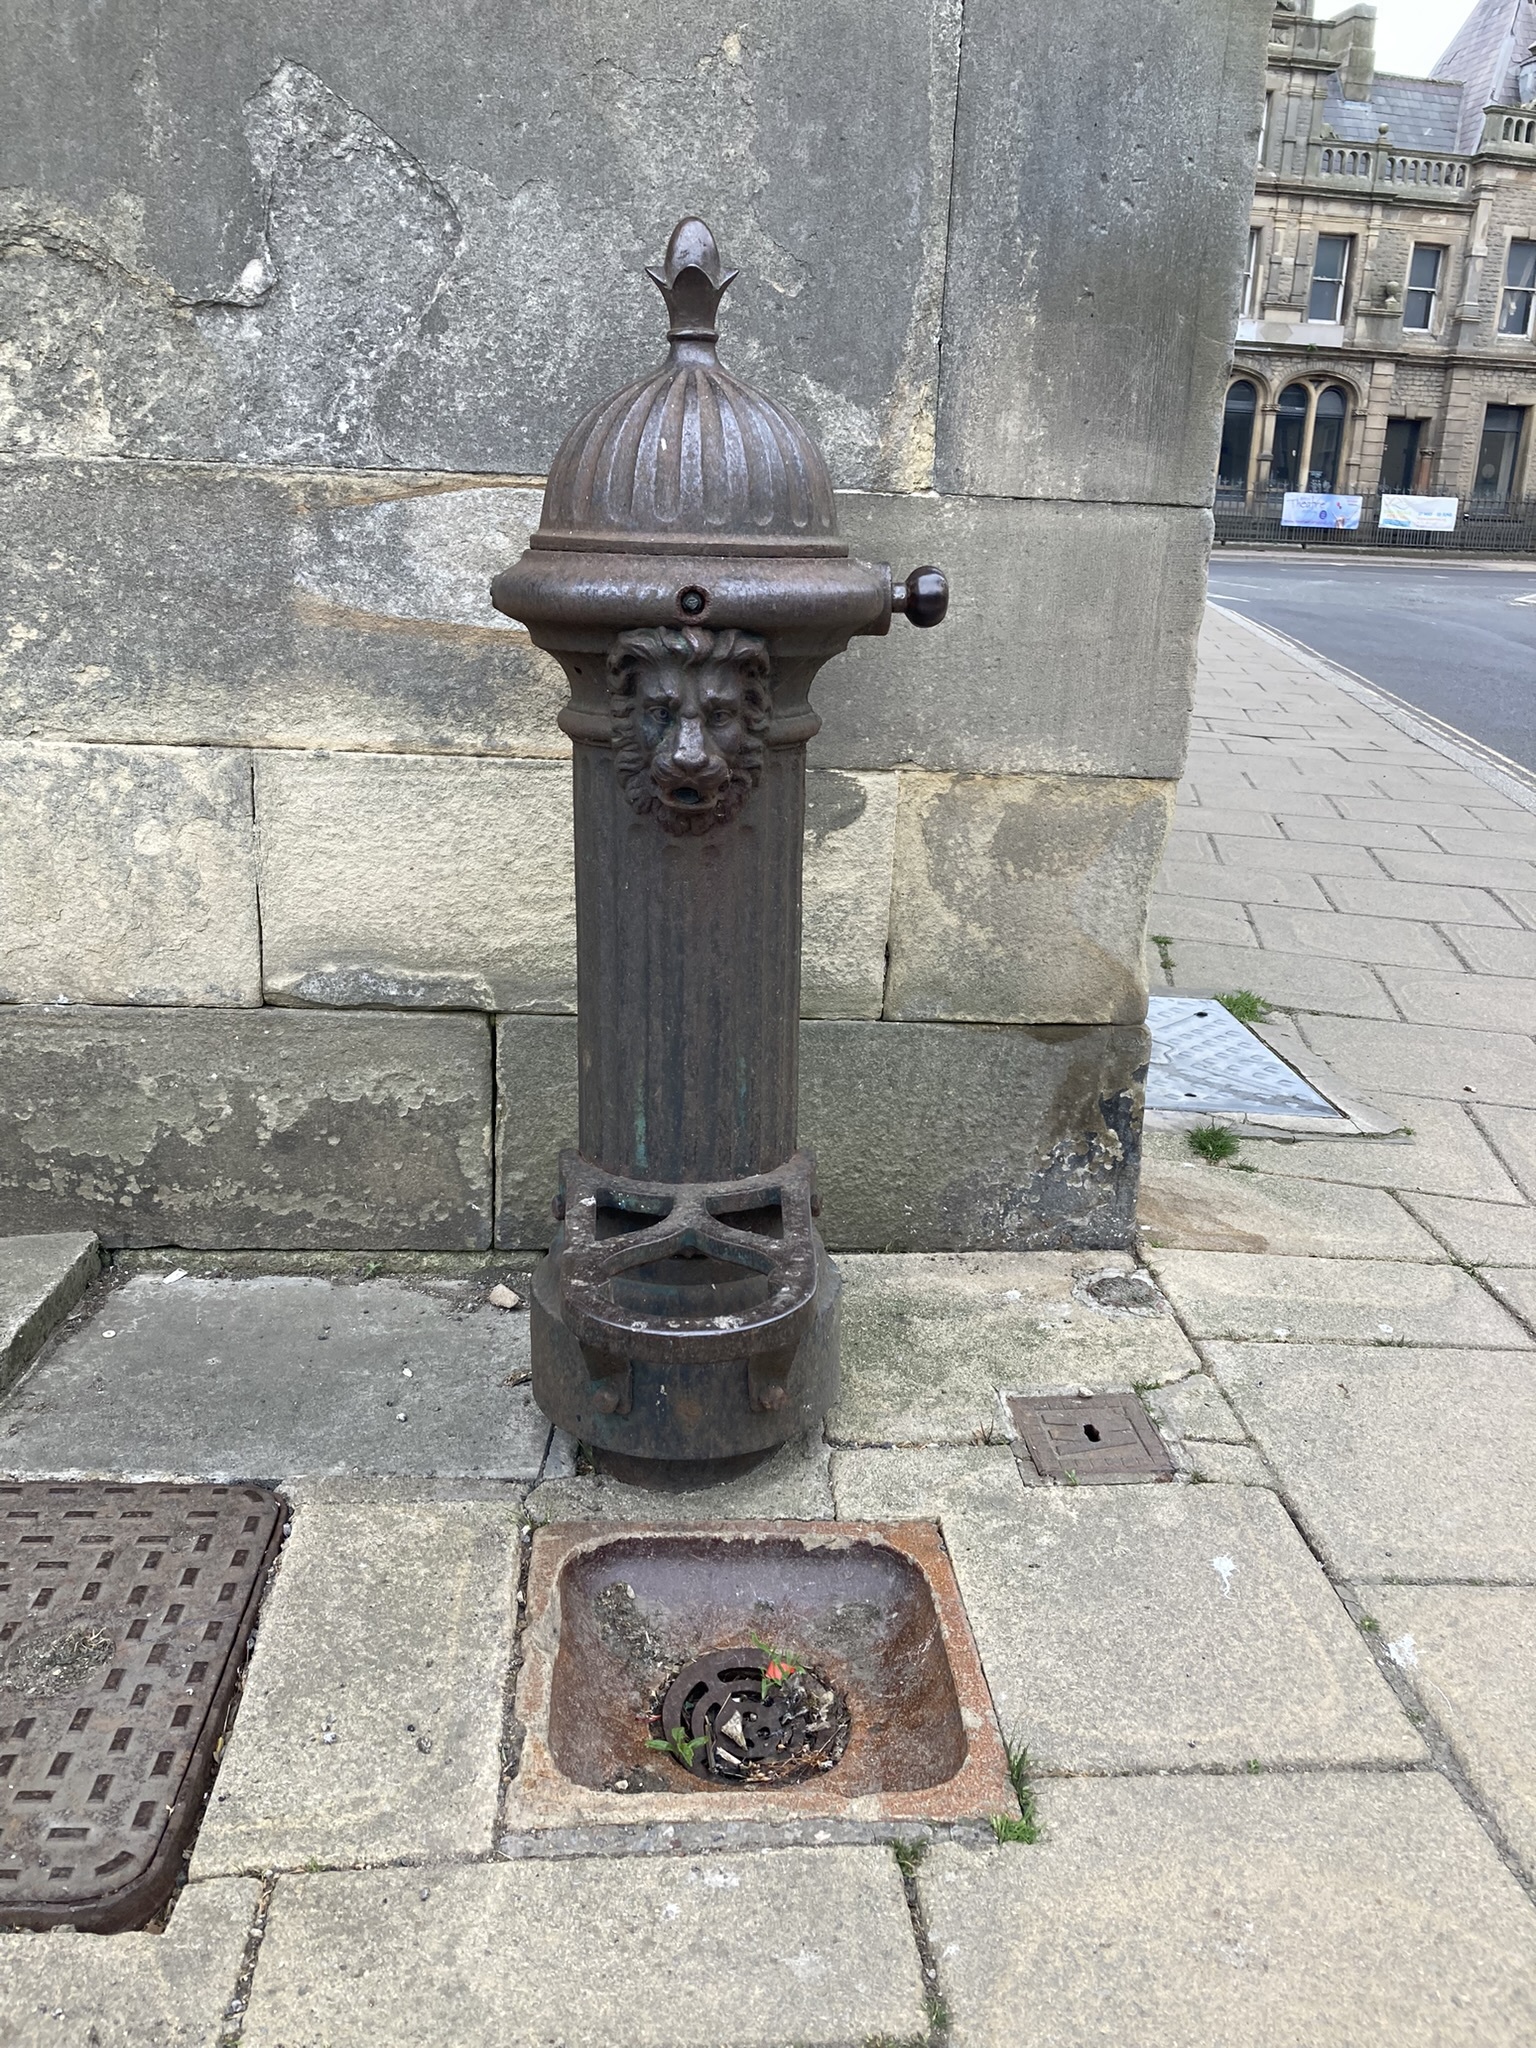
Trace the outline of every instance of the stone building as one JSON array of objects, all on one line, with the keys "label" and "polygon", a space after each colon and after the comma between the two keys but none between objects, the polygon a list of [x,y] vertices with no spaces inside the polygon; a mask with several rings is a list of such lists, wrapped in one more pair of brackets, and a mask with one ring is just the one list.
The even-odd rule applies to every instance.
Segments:
[{"label": "stone building", "polygon": [[1532,444],[1536,370],[1536,0],[1480,0],[1428,79],[1391,76],[1374,70],[1374,8],[1359,5],[1328,21],[1314,17],[1314,0],[1282,0],[1273,13],[1253,210],[1219,461],[1218,502],[1235,504],[1279,490],[1416,492],[1457,497],[1489,512],[1536,489]]},{"label": "stone building", "polygon": [[558,671],[488,605],[488,579],[524,548],[549,461],[579,413],[664,353],[658,305],[643,273],[682,214],[704,214],[741,277],[729,300],[722,358],[799,415],[827,450],[855,553],[947,568],[955,596],[943,630],[864,642],[821,675],[810,778],[801,1129],[818,1153],[828,1242],[877,1248],[1124,1243],[1132,1221],[1145,1037],[1144,913],[1182,760],[1270,0],[1150,0],[1129,43],[1117,0],[891,0],[625,4],[255,0],[103,10],[86,0],[13,0],[0,115],[0,1231],[93,1226],[110,1245],[468,1250],[546,1242],[557,1149],[574,1135],[575,1057],[569,754]]}]

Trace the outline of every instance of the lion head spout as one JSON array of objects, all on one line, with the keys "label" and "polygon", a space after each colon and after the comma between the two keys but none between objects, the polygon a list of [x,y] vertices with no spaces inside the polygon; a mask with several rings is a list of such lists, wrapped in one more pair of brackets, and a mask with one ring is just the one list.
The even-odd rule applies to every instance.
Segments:
[{"label": "lion head spout", "polygon": [[639,629],[618,635],[608,654],[608,688],[619,781],[635,810],[656,817],[663,830],[676,835],[701,834],[733,818],[760,777],[772,708],[770,663],[764,641],[746,632],[687,627]]}]

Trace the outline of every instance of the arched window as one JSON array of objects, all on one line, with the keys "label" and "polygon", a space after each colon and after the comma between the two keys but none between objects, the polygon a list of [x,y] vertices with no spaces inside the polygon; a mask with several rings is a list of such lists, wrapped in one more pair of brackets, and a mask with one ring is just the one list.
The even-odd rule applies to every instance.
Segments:
[{"label": "arched window", "polygon": [[1303,384],[1291,384],[1283,390],[1278,401],[1271,462],[1271,485],[1278,490],[1296,491],[1302,488],[1300,469],[1308,406],[1308,392]]},{"label": "arched window", "polygon": [[1325,388],[1317,398],[1307,489],[1319,493],[1333,493],[1337,489],[1343,451],[1344,431],[1348,405],[1348,393],[1341,387],[1334,385]]},{"label": "arched window", "polygon": [[1218,469],[1218,488],[1246,491],[1257,402],[1257,389],[1251,381],[1242,379],[1233,383],[1227,395],[1223,420]]}]

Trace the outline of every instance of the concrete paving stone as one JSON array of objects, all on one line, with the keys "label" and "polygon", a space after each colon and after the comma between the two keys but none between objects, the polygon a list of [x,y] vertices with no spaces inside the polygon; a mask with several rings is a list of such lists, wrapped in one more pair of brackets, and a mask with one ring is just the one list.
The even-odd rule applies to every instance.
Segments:
[{"label": "concrete paving stone", "polygon": [[1307,1043],[1346,1081],[1369,1091],[1379,1085],[1401,1094],[1522,1105],[1536,1102],[1536,1040],[1515,1030],[1495,1031],[1322,1016],[1307,1016],[1299,1026]]},{"label": "concrete paving stone", "polygon": [[1212,866],[1167,859],[1158,872],[1156,887],[1162,895],[1195,897],[1210,901],[1250,902],[1310,908],[1327,908],[1327,901],[1309,874],[1290,872],[1275,872],[1233,864]]},{"label": "concrete paving stone", "polygon": [[0,1443],[6,1464],[19,1472],[197,1479],[283,1479],[306,1473],[428,1474],[529,1480],[537,1474],[549,1430],[522,1380],[528,1369],[527,1316],[484,1305],[480,1283],[343,1282],[287,1276],[166,1279],[144,1272],[107,1296],[88,1322],[51,1350],[0,1413]]},{"label": "concrete paving stone", "polygon": [[1528,1198],[1536,1202],[1536,1109],[1489,1105],[1479,1107],[1475,1113],[1478,1121]]},{"label": "concrete paving stone", "polygon": [[274,1586],[261,1613],[257,1644],[194,1851],[193,1875],[218,1876],[318,1864],[413,1863],[487,1856],[492,1848],[502,1770],[501,1745],[521,1548],[517,1505],[458,1503],[307,1505],[296,1508]]},{"label": "concrete paving stone", "polygon": [[1243,1443],[1247,1432],[1212,1379],[1202,1373],[1165,1387],[1149,1389],[1143,1399],[1163,1433],[1178,1439],[1198,1442]]},{"label": "concrete paving stone", "polygon": [[479,1866],[284,1877],[278,1881],[241,2038],[243,2048],[380,2048],[409,2012],[411,2048],[666,2048],[783,2048],[854,2048],[877,2039],[908,2040],[925,2034],[922,1974],[897,1866],[887,1847],[782,1849],[763,1854],[526,1860]]},{"label": "concrete paving stone", "polygon": [[1476,1579],[1536,1583],[1536,1493],[1529,1476],[1536,1459],[1536,1376],[1528,1354],[1324,1345],[1206,1345],[1214,1374],[1274,1469],[1309,1538],[1335,1574],[1351,1579]]},{"label": "concrete paving stone", "polygon": [[1479,1267],[1536,1267],[1536,1208],[1424,1195],[1406,1196],[1407,1206],[1445,1242],[1456,1257]]},{"label": "concrete paving stone", "polygon": [[1536,927],[1536,892],[1506,887],[1499,892],[1503,902],[1529,927]]},{"label": "concrete paving stone", "polygon": [[742,1477],[693,1489],[661,1491],[625,1485],[603,1474],[546,1476],[527,1496],[526,1518],[535,1525],[568,1520],[711,1522],[722,1519],[829,1519],[834,1512],[828,1472],[829,1451],[819,1436],[785,1444],[760,1466]]},{"label": "concrete paving stone", "polygon": [[1414,798],[1411,802],[1385,797],[1341,796],[1338,800],[1338,810],[1345,818],[1371,822],[1412,822],[1427,829],[1475,826],[1482,821],[1474,810],[1463,805]]},{"label": "concrete paving stone", "polygon": [[0,2033],[9,2048],[218,2048],[227,2038],[226,2008],[234,1993],[261,1892],[258,1883],[249,1879],[188,1884],[178,1895],[165,1932],[133,1932],[104,1937],[72,1931],[0,1934]]},{"label": "concrete paving stone", "polygon": [[1309,952],[1371,964],[1392,964],[1453,970],[1460,964],[1450,947],[1427,924],[1403,919],[1257,906],[1251,914],[1262,946],[1280,951]]},{"label": "concrete paving stone", "polygon": [[957,2048],[1080,2048],[1091,2042],[1129,2048],[1512,2048],[1536,2031],[1536,1919],[1518,1884],[1443,1777],[1421,1773],[1132,1780],[1043,1785],[1041,1842],[979,1851],[948,1845],[933,1850],[919,1869],[918,1884]]},{"label": "concrete paving stone", "polygon": [[1429,835],[1436,846],[1449,854],[1502,859],[1522,859],[1536,862],[1536,821],[1528,817],[1524,820],[1525,830],[1519,820],[1511,819],[1501,826],[1491,829],[1485,826],[1466,828],[1435,826]]},{"label": "concrete paving stone", "polygon": [[1536,1273],[1527,1268],[1491,1268],[1487,1274],[1489,1284],[1514,1313],[1522,1318],[1527,1325],[1536,1328]]},{"label": "concrete paving stone", "polygon": [[1393,879],[1406,883],[1437,884],[1499,889],[1536,887],[1536,857],[1388,851],[1381,853],[1381,865]]},{"label": "concrete paving stone", "polygon": [[1172,831],[1175,836],[1184,831],[1201,831],[1277,840],[1282,836],[1278,825],[1262,806],[1256,804],[1252,809],[1234,805],[1208,805],[1191,801],[1187,785],[1181,785]]},{"label": "concrete paving stone", "polygon": [[1307,839],[1284,840],[1257,850],[1250,840],[1229,833],[1215,836],[1215,848],[1222,862],[1240,871],[1252,866],[1270,872],[1297,871],[1312,875],[1347,875],[1379,878],[1381,872],[1368,849],[1360,845]]},{"label": "concrete paving stone", "polygon": [[101,1268],[99,1241],[90,1231],[57,1233],[0,1237],[0,1394],[14,1382],[35,1356],[52,1329],[69,1313]]},{"label": "concrete paving stone", "polygon": [[1266,1341],[1280,1332],[1297,1343],[1368,1343],[1528,1348],[1532,1340],[1467,1273],[1452,1265],[1344,1258],[1314,1258],[1148,1248],[1146,1260],[1193,1335],[1200,1340]]},{"label": "concrete paving stone", "polygon": [[1176,1458],[1193,1479],[1207,1484],[1253,1486],[1273,1490],[1279,1486],[1276,1476],[1259,1451],[1251,1445],[1189,1439],[1175,1446]]},{"label": "concrete paving stone", "polygon": [[1135,1262],[1125,1253],[843,1255],[838,1260],[844,1287],[841,1310],[842,1394],[826,1425],[833,1441],[880,1443],[971,1442],[1001,1426],[999,1390],[1114,1386],[1169,1381],[1198,1368],[1198,1358],[1170,1314],[1115,1313],[1097,1304],[1089,1284],[1095,1275],[1133,1273]]},{"label": "concrete paving stone", "polygon": [[1362,1588],[1362,1603],[1379,1624],[1387,1653],[1449,1740],[1465,1772],[1530,1877],[1536,1880],[1536,1721],[1530,1706],[1536,1695],[1536,1590],[1523,1588],[1396,1586]]},{"label": "concrete paving stone", "polygon": [[1028,1748],[1033,1768],[1046,1773],[1176,1770],[1198,1766],[1417,1761],[1424,1750],[1342,1607],[1274,1494],[1243,1486],[1025,1488],[987,1451],[838,1453],[833,1483],[841,1514],[897,1513],[938,1514],[1003,1730]]},{"label": "concrete paving stone", "polygon": [[1179,947],[1178,974],[1183,987],[1226,993],[1238,988],[1248,988],[1275,1007],[1385,1018],[1394,1016],[1392,1005],[1371,970],[1348,961],[1314,955],[1187,941]]},{"label": "concrete paving stone", "polygon": [[[1346,1258],[1433,1261],[1445,1257],[1429,1234],[1412,1220],[1392,1196],[1379,1189],[1286,1180],[1192,1160],[1181,1134],[1153,1133],[1149,1139],[1141,1177],[1138,1218],[1148,1248]],[[1270,1150],[1269,1141],[1253,1141],[1241,1148],[1242,1164]]]},{"label": "concrete paving stone", "polygon": [[[1425,1098],[1410,1098],[1372,1089],[1371,1100],[1384,1114],[1398,1119],[1411,1136],[1376,1139],[1309,1139],[1295,1143],[1271,1142],[1248,1144],[1243,1156],[1261,1175],[1321,1182],[1365,1185],[1459,1195],[1500,1203],[1519,1203],[1523,1196],[1464,1106]],[[1487,1109],[1483,1115],[1514,1114]]]},{"label": "concrete paving stone", "polygon": [[1257,943],[1247,913],[1241,904],[1210,902],[1194,897],[1167,895],[1159,891],[1152,894],[1148,907],[1149,929],[1183,940],[1256,947]]},{"label": "concrete paving stone", "polygon": [[1536,931],[1450,924],[1444,928],[1444,935],[1477,973],[1515,977],[1536,977]]},{"label": "concrete paving stone", "polygon": [[1536,839],[1536,818],[1528,807],[1500,801],[1484,795],[1474,807],[1477,822],[1495,830],[1510,832],[1527,839]]},{"label": "concrete paving stone", "polygon": [[1380,976],[1405,1019],[1411,1023],[1496,1031],[1518,1030],[1522,1020],[1536,1018],[1536,978],[1507,977],[1463,971],[1459,973],[1423,973],[1405,969],[1381,968]]},{"label": "concrete paving stone", "polygon": [[1406,882],[1339,877],[1331,880],[1328,893],[1341,912],[1352,915],[1507,927],[1518,923],[1511,913],[1485,890]]},{"label": "concrete paving stone", "polygon": [[1291,810],[1277,813],[1277,823],[1288,839],[1300,842],[1323,842],[1367,848],[1400,848],[1406,850],[1433,851],[1435,842],[1424,828],[1407,817],[1377,821],[1303,814]]}]

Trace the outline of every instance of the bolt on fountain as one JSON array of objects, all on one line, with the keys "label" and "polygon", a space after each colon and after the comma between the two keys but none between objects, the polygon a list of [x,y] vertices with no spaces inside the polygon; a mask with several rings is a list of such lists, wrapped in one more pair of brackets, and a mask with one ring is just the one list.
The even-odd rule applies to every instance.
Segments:
[{"label": "bolt on fountain", "polygon": [[796,1142],[805,748],[821,724],[808,699],[815,674],[857,634],[885,634],[896,611],[919,627],[939,624],[949,601],[945,575],[925,566],[894,585],[889,567],[855,561],[838,535],[832,483],[821,450],[791,414],[732,375],[716,355],[718,304],[733,279],[703,221],[686,218],[673,230],[657,283],[669,313],[667,361],[587,413],[562,443],[549,475],[540,525],[522,558],[493,581],[492,601],[561,662],[572,692],[558,722],[574,743],[580,1142],[561,1156],[556,1236],[532,1286],[533,1393],[541,1409],[621,1477],[652,1485],[729,1475],[819,1424],[837,1395],[838,1276],[818,1233],[814,1158]]}]

